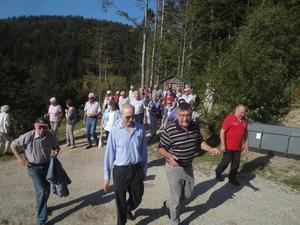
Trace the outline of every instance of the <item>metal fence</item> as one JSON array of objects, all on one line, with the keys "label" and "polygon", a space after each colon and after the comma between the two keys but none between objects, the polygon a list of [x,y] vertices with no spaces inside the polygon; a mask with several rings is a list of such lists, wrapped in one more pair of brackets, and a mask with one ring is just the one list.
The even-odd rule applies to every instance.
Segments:
[{"label": "metal fence", "polygon": [[281,153],[293,155],[300,155],[300,128],[287,127],[283,126],[269,125],[258,123],[248,123],[248,130],[249,146],[256,149],[261,150],[268,150]]}]

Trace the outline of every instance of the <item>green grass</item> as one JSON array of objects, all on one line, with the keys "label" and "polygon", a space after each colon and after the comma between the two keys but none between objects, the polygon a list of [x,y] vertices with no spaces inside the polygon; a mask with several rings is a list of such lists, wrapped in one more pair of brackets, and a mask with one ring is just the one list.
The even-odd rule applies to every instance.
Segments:
[{"label": "green grass", "polygon": [[300,192],[300,176],[294,176],[292,177],[287,178],[280,180],[284,183],[297,191]]},{"label": "green grass", "polygon": [[214,156],[210,155],[210,153],[204,151],[202,152],[201,152],[199,156],[196,158],[199,158],[199,161],[203,161],[210,162],[213,164],[217,165],[220,161],[222,158],[222,154],[219,154]]},{"label": "green grass", "polygon": [[8,161],[12,159],[15,159],[15,156],[12,154],[7,154],[5,155],[1,155],[0,157],[0,161]]},{"label": "green grass", "polygon": [[[62,120],[58,129],[57,135],[57,139],[58,141],[62,141],[66,140],[66,120],[64,120],[66,119]],[[82,128],[84,128],[83,120],[78,121],[75,125],[75,126],[74,130],[78,130]]]}]

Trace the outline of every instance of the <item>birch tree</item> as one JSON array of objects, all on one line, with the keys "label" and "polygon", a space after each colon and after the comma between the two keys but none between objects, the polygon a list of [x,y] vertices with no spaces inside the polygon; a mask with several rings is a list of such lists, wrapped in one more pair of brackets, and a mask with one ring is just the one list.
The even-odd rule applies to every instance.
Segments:
[{"label": "birch tree", "polygon": [[150,68],[151,73],[149,85],[150,87],[153,86],[154,73],[156,72],[155,68],[154,68],[156,52],[156,44],[157,31],[158,15],[159,8],[160,2],[160,0],[156,0],[156,6],[155,19],[154,23],[153,40],[152,52],[151,63],[151,70]]},{"label": "birch tree", "polygon": [[[135,0],[136,7],[137,6],[144,9],[144,18],[142,30],[143,30],[143,43],[142,48],[141,67],[141,87],[145,87],[145,80],[147,72],[147,53],[148,25],[148,0]],[[138,26],[137,18],[132,17],[129,13],[123,10],[121,10],[115,5],[113,0],[102,0],[102,7],[105,11],[109,8],[108,7],[112,6],[117,9],[117,13],[121,16],[127,19],[131,22],[136,26]]]},{"label": "birch tree", "polygon": [[146,62],[147,50],[147,40],[148,16],[148,0],[145,0],[144,11],[144,19],[143,36],[143,41],[142,54],[141,71],[141,87],[145,87],[145,82],[146,66],[147,60]]}]

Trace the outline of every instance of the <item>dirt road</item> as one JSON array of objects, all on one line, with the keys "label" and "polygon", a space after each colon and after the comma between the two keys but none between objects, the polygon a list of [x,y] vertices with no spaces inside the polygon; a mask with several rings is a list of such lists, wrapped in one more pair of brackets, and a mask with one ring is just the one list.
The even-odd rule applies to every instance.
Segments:
[{"label": "dirt road", "polygon": [[[181,218],[182,224],[231,225],[300,225],[300,195],[287,187],[251,174],[241,174],[241,187],[235,187],[225,181],[220,183],[216,182],[213,175],[212,168],[205,166],[197,165],[195,171],[195,184],[194,194],[183,211]],[[54,210],[49,218],[49,224],[70,225],[111,225],[116,224],[116,209],[112,191],[104,194],[102,187],[103,169],[102,169],[104,150],[93,148],[89,150],[84,150],[85,138],[77,141],[78,148],[72,150],[66,149],[63,145],[59,158],[72,180],[72,184],[69,187],[71,195],[63,199],[51,194],[48,205]],[[34,190],[25,168],[20,166],[15,159],[4,162],[0,161],[0,224],[11,225],[28,225],[35,224],[35,213]],[[155,149],[149,148],[149,169],[145,183],[145,192],[142,204],[135,212],[136,220],[127,224],[131,225],[135,224],[142,225],[150,224],[161,225],[169,224],[169,220],[162,206],[163,202],[168,196],[168,186],[162,160],[156,155]]]}]

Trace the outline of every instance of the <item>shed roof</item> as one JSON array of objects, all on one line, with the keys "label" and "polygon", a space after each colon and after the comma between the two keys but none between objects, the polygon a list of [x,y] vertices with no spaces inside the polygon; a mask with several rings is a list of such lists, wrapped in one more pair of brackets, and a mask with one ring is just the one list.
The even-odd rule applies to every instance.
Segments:
[{"label": "shed roof", "polygon": [[158,81],[158,83],[162,83],[170,79],[175,78],[180,80],[186,84],[191,84],[191,82],[187,79],[184,78],[177,75],[171,75],[167,76]]}]

